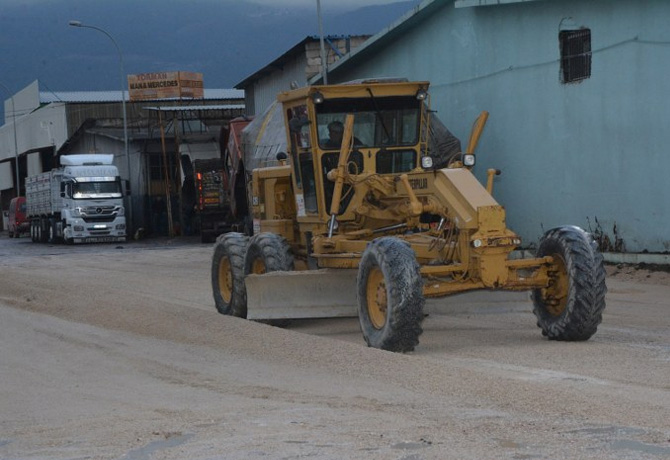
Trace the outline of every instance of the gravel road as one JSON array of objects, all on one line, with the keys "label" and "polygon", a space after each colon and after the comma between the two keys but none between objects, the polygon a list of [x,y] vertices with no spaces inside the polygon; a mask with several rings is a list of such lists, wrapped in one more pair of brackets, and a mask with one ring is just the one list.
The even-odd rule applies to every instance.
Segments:
[{"label": "gravel road", "polygon": [[654,459],[670,459],[670,284],[668,274],[609,266],[607,309],[599,332],[586,343],[552,343],[541,337],[526,296],[492,293],[431,301],[420,344],[414,353],[396,354],[365,347],[356,319],[301,320],[283,329],[216,314],[210,288],[211,246],[184,240],[70,247],[41,245],[0,234],[0,458],[7,460],[113,459],[117,460],[316,459]]}]

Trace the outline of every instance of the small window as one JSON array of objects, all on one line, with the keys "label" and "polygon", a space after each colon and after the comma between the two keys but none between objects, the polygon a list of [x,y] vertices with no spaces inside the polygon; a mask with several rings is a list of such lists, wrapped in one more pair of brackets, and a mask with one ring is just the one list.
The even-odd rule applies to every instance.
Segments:
[{"label": "small window", "polygon": [[317,201],[316,188],[312,157],[310,153],[304,153],[299,155],[300,168],[302,179],[303,191],[305,203],[305,209],[307,213],[315,213],[318,211],[317,206]]},{"label": "small window", "polygon": [[566,83],[577,82],[591,77],[591,33],[590,29],[579,29],[577,30],[566,30],[560,31],[559,36],[561,59],[561,82]]},{"label": "small window", "polygon": [[395,150],[391,151],[381,150],[376,154],[376,172],[380,174],[388,174],[408,172],[416,168],[416,152],[413,150]]}]

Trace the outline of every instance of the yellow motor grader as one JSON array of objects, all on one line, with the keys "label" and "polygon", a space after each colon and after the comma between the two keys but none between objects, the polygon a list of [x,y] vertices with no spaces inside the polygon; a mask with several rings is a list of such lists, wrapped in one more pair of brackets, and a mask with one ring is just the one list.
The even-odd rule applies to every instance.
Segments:
[{"label": "yellow motor grader", "polygon": [[217,310],[223,314],[270,321],[358,314],[364,338],[369,346],[399,352],[411,351],[418,345],[424,317],[424,299],[479,289],[530,290],[538,325],[548,339],[572,341],[587,340],[595,333],[605,307],[605,275],[602,256],[591,236],[578,227],[568,226],[551,229],[540,240],[535,258],[518,258],[511,253],[521,245],[520,237],[506,227],[504,208],[492,197],[493,178],[499,171],[489,170],[486,187],[471,172],[475,159],[474,151],[488,114],[484,111],[475,123],[467,148],[445,159],[439,152],[443,130],[435,129],[437,120],[429,105],[428,83],[399,80],[362,80],[340,85],[313,86],[282,93],[272,108],[252,123],[238,171],[246,182],[250,226],[254,236],[231,232],[217,238],[212,261],[212,283]]}]

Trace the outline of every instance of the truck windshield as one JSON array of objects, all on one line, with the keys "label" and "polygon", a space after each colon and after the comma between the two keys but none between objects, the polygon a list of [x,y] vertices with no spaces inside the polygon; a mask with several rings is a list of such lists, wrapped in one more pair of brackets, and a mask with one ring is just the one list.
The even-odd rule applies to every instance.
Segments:
[{"label": "truck windshield", "polygon": [[328,99],[316,106],[319,142],[322,149],[339,149],[337,131],[341,131],[347,113],[353,113],[355,117],[354,126],[354,143],[359,146],[374,147],[410,146],[416,144],[418,140],[420,113],[420,103],[415,97],[384,97],[353,99]]},{"label": "truck windshield", "polygon": [[119,181],[106,181],[104,182],[74,182],[72,185],[72,198],[77,199],[89,199],[112,198],[118,198],[122,197],[121,185]]}]

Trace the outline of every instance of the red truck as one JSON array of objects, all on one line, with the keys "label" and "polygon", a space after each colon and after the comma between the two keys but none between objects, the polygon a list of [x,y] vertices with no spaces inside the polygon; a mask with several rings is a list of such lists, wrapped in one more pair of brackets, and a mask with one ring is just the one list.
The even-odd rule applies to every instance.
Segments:
[{"label": "red truck", "polygon": [[26,215],[26,201],[25,197],[17,197],[10,200],[9,213],[8,234],[11,239],[13,237],[18,238],[23,233],[28,233],[30,229],[30,222]]}]

